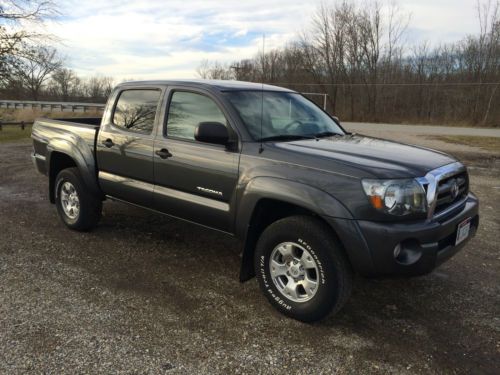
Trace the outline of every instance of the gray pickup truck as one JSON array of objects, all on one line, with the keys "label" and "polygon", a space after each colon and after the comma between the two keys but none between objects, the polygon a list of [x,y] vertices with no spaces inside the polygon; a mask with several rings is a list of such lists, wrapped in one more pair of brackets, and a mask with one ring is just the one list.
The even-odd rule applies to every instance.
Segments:
[{"label": "gray pickup truck", "polygon": [[49,177],[49,195],[64,223],[71,229],[85,231],[95,226],[100,218],[103,200],[111,199],[139,206],[236,236],[242,241],[241,282],[256,276],[264,294],[279,311],[300,321],[315,321],[340,310],[349,297],[354,273],[366,276],[402,275],[410,276],[428,273],[459,250],[475,233],[479,223],[477,198],[469,191],[469,178],[465,166],[449,155],[432,150],[349,133],[332,117],[299,93],[279,87],[232,81],[190,81],[135,82],[120,84],[110,96],[102,118],[56,120],[38,119],[33,126],[33,162],[38,170]]}]

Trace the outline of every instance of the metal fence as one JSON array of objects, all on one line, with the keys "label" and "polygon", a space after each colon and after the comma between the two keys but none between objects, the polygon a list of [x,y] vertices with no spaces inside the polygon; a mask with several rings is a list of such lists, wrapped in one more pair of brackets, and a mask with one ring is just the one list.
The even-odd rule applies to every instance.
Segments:
[{"label": "metal fence", "polygon": [[0,100],[0,108],[9,109],[39,109],[42,111],[47,111],[51,112],[55,111],[66,112],[82,112],[84,113],[91,110],[101,112],[104,110],[105,104],[97,103],[68,102],[33,101],[6,100]]}]

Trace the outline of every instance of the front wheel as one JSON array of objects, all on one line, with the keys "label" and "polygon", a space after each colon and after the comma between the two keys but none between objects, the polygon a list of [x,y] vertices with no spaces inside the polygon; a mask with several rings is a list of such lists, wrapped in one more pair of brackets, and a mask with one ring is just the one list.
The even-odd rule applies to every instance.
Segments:
[{"label": "front wheel", "polygon": [[317,219],[305,216],[293,216],[275,222],[265,229],[258,241],[255,254],[255,268],[260,287],[272,305],[286,315],[301,321],[310,322],[319,320],[330,314],[338,312],[343,306],[350,295],[352,283],[352,270],[337,239],[332,233],[330,228]]},{"label": "front wheel", "polygon": [[58,213],[65,225],[72,229],[80,231],[87,231],[96,226],[101,217],[102,207],[102,201],[89,192],[77,168],[68,168],[63,170],[57,175],[55,184],[56,204]]}]

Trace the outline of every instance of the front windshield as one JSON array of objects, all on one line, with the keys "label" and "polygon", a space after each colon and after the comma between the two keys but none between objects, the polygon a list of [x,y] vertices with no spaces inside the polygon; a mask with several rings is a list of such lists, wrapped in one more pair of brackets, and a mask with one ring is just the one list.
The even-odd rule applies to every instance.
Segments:
[{"label": "front windshield", "polygon": [[255,140],[304,138],[320,136],[326,136],[338,134],[345,134],[335,121],[313,103],[297,93],[288,92],[250,91],[232,91],[225,93],[228,99],[236,109],[252,136]]}]

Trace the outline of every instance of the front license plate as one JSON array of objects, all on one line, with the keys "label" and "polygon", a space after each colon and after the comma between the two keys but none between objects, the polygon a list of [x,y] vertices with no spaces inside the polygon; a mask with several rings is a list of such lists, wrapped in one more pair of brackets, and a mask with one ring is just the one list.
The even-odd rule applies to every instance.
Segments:
[{"label": "front license plate", "polygon": [[455,245],[457,245],[464,241],[469,235],[470,228],[471,218],[468,218],[462,222],[458,225]]}]

